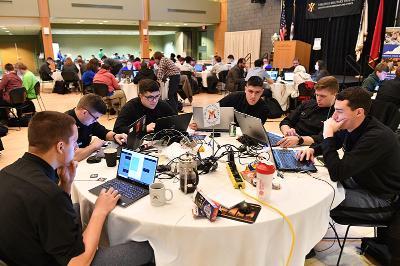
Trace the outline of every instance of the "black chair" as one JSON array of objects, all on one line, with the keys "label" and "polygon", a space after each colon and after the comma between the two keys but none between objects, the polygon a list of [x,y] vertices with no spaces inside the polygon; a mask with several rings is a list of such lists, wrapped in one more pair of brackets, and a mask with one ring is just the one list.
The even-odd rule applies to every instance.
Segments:
[{"label": "black chair", "polygon": [[[91,86],[93,93],[99,95],[107,105],[107,107],[110,106],[112,106],[112,102],[108,95],[108,87],[106,84],[100,83],[93,83]],[[110,119],[110,110],[111,109],[107,108],[107,117],[109,121]],[[121,103],[120,104],[121,106]]]},{"label": "black chair", "polygon": [[[350,218],[339,218],[334,218],[334,221],[339,224],[347,226],[345,234],[343,238],[340,238],[333,224],[330,224],[332,229],[333,229],[334,233],[339,245],[340,249],[339,258],[338,256],[337,264],[335,265],[339,266],[343,251],[346,241],[348,238],[348,234],[351,226],[364,227],[374,227],[375,237],[376,235],[376,228],[381,227],[386,227],[389,225],[388,224],[381,222],[382,223],[360,220],[362,219]],[[341,243],[340,239],[344,239]]]},{"label": "black chair", "polygon": [[[19,113],[22,113],[22,110],[29,107],[29,106],[26,102],[26,98],[27,94],[26,89],[23,87],[18,87],[20,88],[16,88],[9,91],[10,103],[6,106],[2,106],[0,107],[1,109],[5,109],[11,112],[16,119],[19,126],[18,125],[19,130],[21,130],[20,121],[20,117]],[[17,113],[14,112],[13,109],[16,109]]]},{"label": "black chair", "polygon": [[[34,87],[36,96],[36,99],[38,103],[39,107],[41,111],[46,110],[43,100],[41,96],[40,86],[40,82],[37,82]],[[43,109],[42,107],[43,105]]]},{"label": "black chair", "polygon": [[376,118],[381,122],[390,128],[395,132],[398,129],[400,121],[400,114],[399,110],[396,105],[390,102],[387,102],[374,99],[376,100],[373,100],[371,105],[370,114]]},{"label": "black chair", "polygon": [[219,84],[216,86],[220,88],[220,92],[224,91],[226,93],[228,92],[225,88],[227,76],[229,71],[227,70],[223,70],[218,73],[218,76]]},{"label": "black chair", "polygon": [[66,89],[70,89],[69,88],[70,83],[73,83],[74,86],[77,87],[78,91],[82,92],[81,84],[80,84],[78,75],[77,74],[77,73],[69,71],[63,71],[62,70],[61,75],[64,81],[64,87],[65,85]]}]

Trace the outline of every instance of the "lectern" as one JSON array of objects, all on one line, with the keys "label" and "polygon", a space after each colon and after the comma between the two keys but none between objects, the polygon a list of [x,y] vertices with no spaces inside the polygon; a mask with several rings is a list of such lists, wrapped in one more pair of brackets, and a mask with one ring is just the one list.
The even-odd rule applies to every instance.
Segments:
[{"label": "lectern", "polygon": [[293,59],[297,57],[300,61],[300,64],[304,66],[309,73],[310,54],[311,52],[311,45],[307,43],[301,41],[295,40],[290,41],[274,41],[274,50],[273,67],[282,69],[283,68],[288,68],[292,67]]}]

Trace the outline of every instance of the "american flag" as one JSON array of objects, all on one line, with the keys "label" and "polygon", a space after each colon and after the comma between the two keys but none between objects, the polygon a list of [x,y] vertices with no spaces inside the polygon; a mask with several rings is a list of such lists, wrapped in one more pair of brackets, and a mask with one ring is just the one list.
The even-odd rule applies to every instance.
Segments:
[{"label": "american flag", "polygon": [[282,7],[280,21],[280,31],[279,29],[280,41],[281,41],[285,40],[286,32],[287,34],[286,25],[285,9],[285,5],[283,3]]}]

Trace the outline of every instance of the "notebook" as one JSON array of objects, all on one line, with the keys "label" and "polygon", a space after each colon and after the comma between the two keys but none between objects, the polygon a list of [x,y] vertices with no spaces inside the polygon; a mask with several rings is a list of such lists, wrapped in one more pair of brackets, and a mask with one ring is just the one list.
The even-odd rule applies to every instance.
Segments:
[{"label": "notebook", "polygon": [[122,207],[126,207],[149,194],[149,185],[154,183],[155,176],[158,162],[158,158],[153,156],[138,153],[128,149],[122,149],[117,171],[117,177],[89,190],[88,191],[98,196],[104,187],[107,191],[111,186],[121,194],[121,197],[117,204]]}]

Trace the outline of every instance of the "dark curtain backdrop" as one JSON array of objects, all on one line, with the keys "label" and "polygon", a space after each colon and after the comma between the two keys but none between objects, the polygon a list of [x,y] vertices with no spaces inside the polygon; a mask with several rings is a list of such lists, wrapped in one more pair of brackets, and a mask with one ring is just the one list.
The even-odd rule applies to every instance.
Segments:
[{"label": "dark curtain backdrop", "polygon": [[[332,74],[340,75],[344,73],[344,64],[346,55],[350,54],[355,58],[355,49],[360,21],[361,13],[357,15],[329,18],[310,20],[306,20],[306,0],[297,0],[295,7],[295,24],[294,39],[303,41],[313,45],[314,38],[322,38],[321,44],[322,48],[320,51],[311,51],[310,69],[311,73],[316,60],[322,59],[327,63],[328,71]],[[360,62],[363,67],[364,77],[373,71],[367,65],[367,55],[369,55],[377,14],[380,0],[368,0],[368,7],[369,12],[368,23],[368,34],[361,57]],[[384,14],[382,34],[382,44],[384,39],[385,27],[390,27],[394,26],[395,11],[397,0],[385,0]],[[289,32],[293,14],[293,0],[285,0],[286,8],[286,17]],[[347,68],[347,75],[356,74]]]}]

